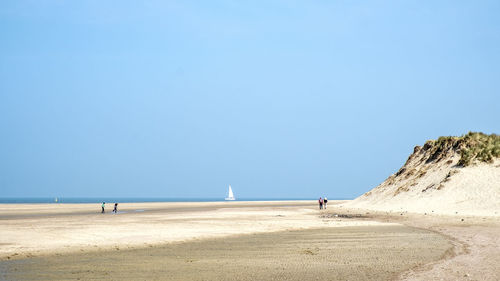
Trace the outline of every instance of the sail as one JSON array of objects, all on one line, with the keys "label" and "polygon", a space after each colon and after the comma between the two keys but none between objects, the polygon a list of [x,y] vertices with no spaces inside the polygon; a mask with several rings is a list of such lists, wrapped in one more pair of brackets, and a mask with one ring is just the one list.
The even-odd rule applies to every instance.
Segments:
[{"label": "sail", "polygon": [[229,186],[228,193],[228,197],[224,199],[227,200],[235,200],[235,198],[230,184]]}]

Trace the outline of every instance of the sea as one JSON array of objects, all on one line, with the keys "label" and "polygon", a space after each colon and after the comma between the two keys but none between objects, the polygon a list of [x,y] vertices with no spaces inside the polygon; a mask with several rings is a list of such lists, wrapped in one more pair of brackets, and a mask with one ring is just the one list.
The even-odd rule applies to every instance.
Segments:
[{"label": "sea", "polygon": [[[143,198],[139,197],[81,197],[12,197],[10,198],[0,198],[0,204],[30,204],[63,203],[95,203],[108,202],[131,203],[156,202],[221,202],[225,201],[224,198],[171,198],[149,197]],[[300,200],[315,200],[315,198],[237,198],[237,201],[277,201]],[[340,199],[336,198],[332,198],[329,200],[346,200],[343,198]]]}]

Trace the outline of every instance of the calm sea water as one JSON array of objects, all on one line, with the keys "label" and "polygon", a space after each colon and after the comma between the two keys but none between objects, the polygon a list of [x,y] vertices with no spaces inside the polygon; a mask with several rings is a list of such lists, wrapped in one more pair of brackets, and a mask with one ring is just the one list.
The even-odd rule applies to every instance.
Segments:
[{"label": "calm sea water", "polygon": [[[131,197],[127,198],[111,197],[100,197],[102,198],[94,197],[58,197],[58,203],[89,203],[112,202],[128,203],[147,202],[221,202],[225,201],[224,198],[160,198],[156,197],[146,198],[135,198]],[[18,203],[55,203],[55,197],[25,197],[21,198],[0,198],[0,203],[9,203],[13,204]],[[235,201],[275,201],[298,200],[316,200],[312,198],[239,198]],[[331,200],[345,200],[343,199],[337,199],[331,198]]]}]

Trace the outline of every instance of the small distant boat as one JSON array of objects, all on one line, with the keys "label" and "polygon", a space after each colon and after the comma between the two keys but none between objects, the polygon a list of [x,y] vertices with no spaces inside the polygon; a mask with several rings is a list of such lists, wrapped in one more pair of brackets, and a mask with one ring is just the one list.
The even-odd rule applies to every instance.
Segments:
[{"label": "small distant boat", "polygon": [[235,199],[231,186],[230,184],[229,186],[228,193],[228,197],[225,198],[226,201],[234,201]]}]

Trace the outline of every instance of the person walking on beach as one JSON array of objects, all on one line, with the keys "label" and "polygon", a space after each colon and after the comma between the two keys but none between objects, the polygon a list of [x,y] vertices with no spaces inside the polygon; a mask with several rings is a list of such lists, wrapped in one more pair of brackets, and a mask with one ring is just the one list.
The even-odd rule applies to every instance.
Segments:
[{"label": "person walking on beach", "polygon": [[105,213],[105,202],[102,202],[101,208],[102,206],[102,212],[100,213]]},{"label": "person walking on beach", "polygon": [[116,215],[117,211],[117,207],[118,203],[116,203],[115,202],[113,211]]},{"label": "person walking on beach", "polygon": [[320,210],[323,209],[323,204],[324,202],[322,198],[320,197],[318,201],[319,205],[319,208]]},{"label": "person walking on beach", "polygon": [[324,201],[323,199],[324,203],[324,209],[328,208],[327,207],[327,203],[328,201],[327,197],[324,197]]}]

